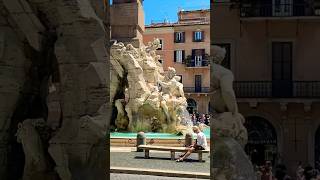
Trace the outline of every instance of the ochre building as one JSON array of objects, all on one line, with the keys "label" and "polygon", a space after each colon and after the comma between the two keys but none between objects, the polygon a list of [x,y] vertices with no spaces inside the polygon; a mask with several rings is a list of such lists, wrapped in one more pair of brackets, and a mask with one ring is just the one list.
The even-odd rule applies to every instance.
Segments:
[{"label": "ochre building", "polygon": [[159,38],[161,42],[162,46],[158,51],[158,53],[161,57],[161,61],[166,71],[168,67],[173,67],[177,70],[177,75],[181,76],[181,80],[184,86],[184,90],[188,101],[188,108],[189,112],[208,113],[209,103],[209,95],[208,97],[210,78],[210,68],[207,56],[210,54],[210,11],[206,9],[202,10],[186,11],[182,10],[178,12],[178,22],[172,23],[167,22],[155,23],[146,26],[143,38],[144,43],[151,41],[155,38]]}]

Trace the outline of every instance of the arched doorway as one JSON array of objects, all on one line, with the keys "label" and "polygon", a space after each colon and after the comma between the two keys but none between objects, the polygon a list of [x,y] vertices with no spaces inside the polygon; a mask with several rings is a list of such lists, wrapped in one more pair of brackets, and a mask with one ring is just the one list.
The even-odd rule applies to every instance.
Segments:
[{"label": "arched doorway", "polygon": [[265,119],[260,117],[254,116],[250,117],[246,117],[245,127],[247,128],[248,134],[248,142],[245,148],[245,150],[254,165],[262,165],[267,161],[271,161],[273,165],[276,163],[277,159],[277,136],[276,131],[272,124]]},{"label": "arched doorway", "polygon": [[320,169],[320,127],[318,127],[318,128],[315,135],[315,147],[314,145],[315,149],[314,150],[316,151],[314,152],[315,154],[314,158],[315,166],[318,169]]},{"label": "arched doorway", "polygon": [[197,111],[197,104],[195,100],[190,98],[191,99],[187,99],[187,103],[188,105],[187,109],[190,114],[191,114]]}]

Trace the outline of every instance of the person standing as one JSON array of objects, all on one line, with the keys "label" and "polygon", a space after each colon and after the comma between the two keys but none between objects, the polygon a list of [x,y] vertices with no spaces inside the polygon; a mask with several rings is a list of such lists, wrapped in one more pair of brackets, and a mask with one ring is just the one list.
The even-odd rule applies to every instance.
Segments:
[{"label": "person standing", "polygon": [[192,119],[193,125],[196,125],[197,121],[196,123],[196,118],[194,112],[191,117]]},{"label": "person standing", "polygon": [[210,118],[208,114],[206,114],[205,117],[205,124],[208,125],[209,125],[209,118]]},{"label": "person standing", "polygon": [[262,171],[261,180],[273,180],[273,176],[272,171],[271,163],[270,161],[266,161],[266,162]]},{"label": "person standing", "polygon": [[200,123],[205,124],[205,114],[202,114],[201,116]]},{"label": "person standing", "polygon": [[298,165],[296,172],[296,180],[303,180],[304,178],[303,179],[304,168],[302,166],[302,162],[300,161],[299,160]]}]

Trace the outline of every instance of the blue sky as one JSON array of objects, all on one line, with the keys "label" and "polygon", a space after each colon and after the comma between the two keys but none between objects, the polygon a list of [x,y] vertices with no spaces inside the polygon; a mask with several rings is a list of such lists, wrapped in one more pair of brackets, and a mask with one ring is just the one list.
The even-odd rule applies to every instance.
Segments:
[{"label": "blue sky", "polygon": [[210,0],[144,0],[145,21],[145,24],[150,24],[152,20],[158,22],[162,21],[163,23],[164,19],[166,19],[170,22],[176,22],[177,20],[177,13],[179,8],[182,9],[187,10],[202,9],[206,8],[209,9],[210,7]]},{"label": "blue sky", "polygon": [[[170,22],[176,22],[177,20],[177,13],[179,9],[189,10],[200,9],[209,9],[210,7],[210,0],[144,0],[144,4],[145,18],[145,24],[149,24],[153,21],[158,22],[162,22],[166,19]],[[112,0],[110,0],[111,5],[112,4]]]}]

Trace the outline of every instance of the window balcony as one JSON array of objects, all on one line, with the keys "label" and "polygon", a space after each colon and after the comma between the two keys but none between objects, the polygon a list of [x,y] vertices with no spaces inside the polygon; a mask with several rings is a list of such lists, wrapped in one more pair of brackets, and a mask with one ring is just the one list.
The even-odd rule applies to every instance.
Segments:
[{"label": "window balcony", "polygon": [[237,98],[320,98],[320,81],[292,81],[288,83],[285,83],[285,86],[275,87],[280,85],[279,84],[271,81],[234,81],[234,88]]},{"label": "window balcony", "polygon": [[209,87],[184,87],[183,90],[184,88],[184,93],[209,93],[210,89]]},{"label": "window balcony", "polygon": [[191,68],[204,67],[209,67],[210,63],[209,65],[209,60],[202,60],[198,61],[194,60],[190,60],[192,61],[186,62],[186,66]]},{"label": "window balcony", "polygon": [[294,3],[284,4],[263,4],[259,3],[255,4],[251,3],[242,3],[240,6],[240,16],[243,17],[291,17],[312,16],[319,16],[320,14],[315,10],[308,4],[306,3],[298,4]]}]

